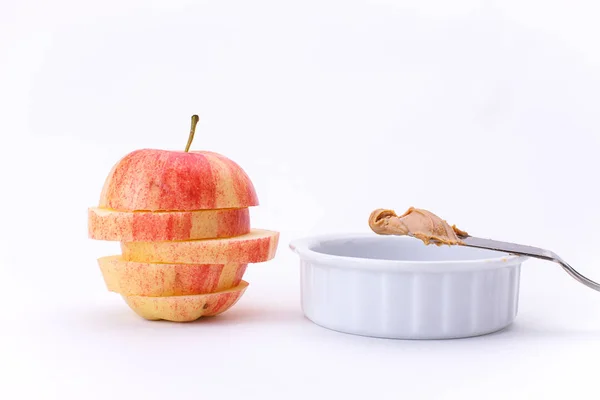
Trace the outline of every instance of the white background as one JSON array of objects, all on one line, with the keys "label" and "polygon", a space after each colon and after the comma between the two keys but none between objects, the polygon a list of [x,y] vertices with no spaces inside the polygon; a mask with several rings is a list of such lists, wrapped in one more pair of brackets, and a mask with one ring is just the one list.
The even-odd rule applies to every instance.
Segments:
[{"label": "white background", "polygon": [[[519,314],[514,325],[501,333],[470,339],[443,341],[396,341],[351,336],[323,329],[306,320],[301,313],[297,259],[287,246],[292,238],[320,233],[367,231],[366,219],[373,208],[384,207],[403,211],[411,205],[429,209],[473,234],[541,246],[557,252],[583,273],[600,280],[599,240],[600,88],[599,5],[577,1],[300,1],[1,1],[0,5],[0,330],[0,399],[212,399],[390,398],[425,399],[495,399],[598,398],[596,381],[600,354],[600,294],[577,283],[554,264],[531,260],[523,266]],[[95,258],[118,252],[118,244],[87,239],[87,207],[97,204],[101,186],[112,165],[125,154],[137,148],[184,149],[192,113],[201,117],[193,148],[220,152],[241,164],[253,180],[262,205],[252,210],[253,226],[281,231],[280,247],[274,261],[249,266],[246,278],[251,286],[237,305],[219,318],[188,324],[146,322],[132,313],[117,295],[106,291]]]}]

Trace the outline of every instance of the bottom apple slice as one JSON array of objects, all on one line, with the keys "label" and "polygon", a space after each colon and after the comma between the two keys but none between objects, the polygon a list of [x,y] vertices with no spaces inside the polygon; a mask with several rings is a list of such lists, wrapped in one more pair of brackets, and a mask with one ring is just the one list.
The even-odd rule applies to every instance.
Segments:
[{"label": "bottom apple slice", "polygon": [[227,290],[219,292],[207,294],[179,296],[159,297],[131,296],[122,296],[131,309],[141,317],[148,320],[164,320],[176,322],[188,322],[196,320],[204,316],[214,316],[223,313],[234,305],[241,297],[248,286],[247,281],[241,281],[237,287]]},{"label": "bottom apple slice", "polygon": [[216,264],[181,264],[159,263],[142,263],[123,260],[121,256],[107,256],[98,259],[98,263],[108,290],[128,296],[134,295],[145,296],[174,296],[213,293],[229,289],[238,285],[241,281],[246,270],[247,264],[234,263]]},{"label": "bottom apple slice", "polygon": [[213,263],[217,264],[234,262],[241,263],[258,263],[270,260],[275,256],[279,238],[279,232],[261,229],[252,229],[250,233],[230,238],[180,241],[142,242],[121,242],[123,259],[130,261],[158,263],[188,263],[192,264],[203,263]]}]

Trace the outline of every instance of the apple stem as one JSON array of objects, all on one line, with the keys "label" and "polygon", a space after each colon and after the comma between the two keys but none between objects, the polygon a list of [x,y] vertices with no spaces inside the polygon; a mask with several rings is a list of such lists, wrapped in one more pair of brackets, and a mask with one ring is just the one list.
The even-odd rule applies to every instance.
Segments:
[{"label": "apple stem", "polygon": [[191,118],[191,126],[188,141],[184,152],[188,152],[193,141],[196,127],[199,121],[199,119],[198,115],[193,115]]}]

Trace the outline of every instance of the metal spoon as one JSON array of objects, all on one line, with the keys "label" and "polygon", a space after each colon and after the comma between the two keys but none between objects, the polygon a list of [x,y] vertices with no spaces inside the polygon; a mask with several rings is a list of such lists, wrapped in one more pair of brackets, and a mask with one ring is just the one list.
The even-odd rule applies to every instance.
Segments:
[{"label": "metal spoon", "polygon": [[499,251],[517,255],[528,256],[558,263],[571,277],[590,288],[600,292],[600,284],[589,279],[578,272],[560,257],[552,251],[530,246],[511,243],[469,236],[462,236],[460,245],[477,248]]}]

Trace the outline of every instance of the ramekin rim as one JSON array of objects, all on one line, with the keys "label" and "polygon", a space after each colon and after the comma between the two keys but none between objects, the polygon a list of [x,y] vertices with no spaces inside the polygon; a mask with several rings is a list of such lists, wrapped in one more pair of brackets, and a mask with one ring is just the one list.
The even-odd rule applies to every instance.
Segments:
[{"label": "ramekin rim", "polygon": [[[514,266],[526,261],[528,257],[520,255],[506,254],[497,257],[474,259],[437,261],[433,260],[392,260],[342,256],[323,253],[310,249],[315,245],[332,240],[347,240],[364,238],[368,239],[377,237],[377,234],[359,233],[337,233],[321,234],[293,239],[289,244],[290,249],[299,255],[301,259],[329,266],[333,266],[341,268],[377,269],[425,271],[446,271],[454,269],[483,269]],[[400,240],[419,240],[409,237],[396,237]]]}]

